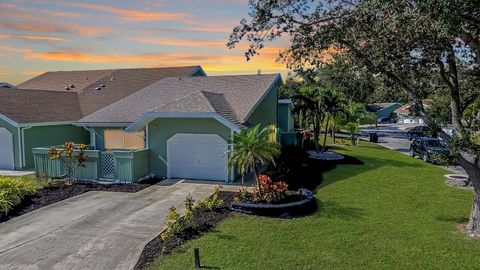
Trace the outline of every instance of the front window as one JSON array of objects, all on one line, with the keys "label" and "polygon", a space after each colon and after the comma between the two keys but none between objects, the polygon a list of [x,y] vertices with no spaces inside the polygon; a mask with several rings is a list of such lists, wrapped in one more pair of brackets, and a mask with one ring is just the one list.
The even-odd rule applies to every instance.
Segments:
[{"label": "front window", "polygon": [[104,141],[105,149],[109,150],[118,149],[126,149],[130,150],[143,149],[145,148],[145,131],[135,132],[126,132],[123,130],[104,130]]}]

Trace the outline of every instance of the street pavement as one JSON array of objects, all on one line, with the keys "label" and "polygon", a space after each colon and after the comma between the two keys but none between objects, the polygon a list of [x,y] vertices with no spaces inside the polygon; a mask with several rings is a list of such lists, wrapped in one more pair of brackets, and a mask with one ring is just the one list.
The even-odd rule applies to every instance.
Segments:
[{"label": "street pavement", "polygon": [[[406,132],[410,129],[418,125],[419,124],[387,124],[383,125],[378,125],[378,127],[371,125],[366,125],[361,127],[360,136],[364,139],[368,140],[369,132],[377,132],[378,138],[379,136],[378,144],[401,153],[408,155],[410,147],[411,142],[412,141],[408,140]],[[447,169],[454,173],[462,174],[466,174],[464,170],[459,166],[441,166]]]}]

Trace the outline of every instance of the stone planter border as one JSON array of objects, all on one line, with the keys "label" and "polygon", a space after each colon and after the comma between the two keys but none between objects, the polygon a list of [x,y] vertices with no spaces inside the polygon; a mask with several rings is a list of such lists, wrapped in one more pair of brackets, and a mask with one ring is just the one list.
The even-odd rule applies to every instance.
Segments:
[{"label": "stone planter border", "polygon": [[281,204],[255,203],[233,202],[231,204],[230,209],[234,211],[243,213],[248,214],[264,216],[279,217],[289,217],[305,215],[309,214],[316,210],[316,206],[317,206],[313,192],[309,190],[303,188],[298,190],[303,199],[298,201]]}]

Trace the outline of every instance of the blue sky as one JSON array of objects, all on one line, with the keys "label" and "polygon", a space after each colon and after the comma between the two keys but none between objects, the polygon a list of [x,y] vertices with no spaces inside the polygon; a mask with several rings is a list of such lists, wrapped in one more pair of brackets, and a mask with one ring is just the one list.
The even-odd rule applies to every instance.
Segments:
[{"label": "blue sky", "polygon": [[247,13],[247,0],[159,0],[115,1],[111,0],[99,1],[84,1],[0,0],[0,58],[0,80],[16,84],[46,71],[167,66],[202,65],[209,75],[256,73],[260,68],[263,73],[285,72],[284,64],[274,62],[279,50],[287,46],[282,42],[271,43],[260,55],[247,63],[244,56],[245,42],[232,51],[225,47],[230,32]]}]

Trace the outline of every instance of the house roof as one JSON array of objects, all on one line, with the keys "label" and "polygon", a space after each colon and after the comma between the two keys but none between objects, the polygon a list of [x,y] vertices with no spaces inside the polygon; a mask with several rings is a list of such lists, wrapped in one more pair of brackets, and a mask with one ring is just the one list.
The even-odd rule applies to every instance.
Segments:
[{"label": "house roof", "polygon": [[159,81],[117,102],[81,119],[79,123],[133,123],[146,113],[216,113],[240,128],[247,124],[247,118],[268,91],[280,77],[279,74],[267,74],[265,75],[248,75],[226,76],[197,77],[167,78]]},{"label": "house roof", "polygon": [[[18,89],[10,92],[8,100],[0,98],[0,113],[10,118],[17,123],[32,123],[58,121],[75,121],[136,92],[160,80],[168,77],[189,76],[202,69],[198,66],[182,67],[145,68],[129,69],[74,71],[67,71],[47,72],[32,79],[18,85]],[[47,110],[54,106],[59,106],[64,110],[54,117],[49,112],[37,111],[31,111],[32,108],[43,108]],[[63,104],[65,97],[69,97],[68,105],[75,108],[72,109]],[[11,108],[15,108],[16,113],[11,113]],[[101,90],[94,90],[99,86]],[[29,106],[24,106],[27,101]],[[64,88],[69,86],[70,90]],[[49,101],[52,105],[48,105]]]},{"label": "house roof", "polygon": [[399,105],[401,104],[396,102],[394,103],[375,103],[366,105],[367,111],[372,112],[378,112],[386,109],[393,106]]},{"label": "house roof", "polygon": [[[411,103],[407,103],[402,106],[394,111],[395,113],[399,114],[403,114],[407,115],[411,113],[410,110],[413,104]],[[431,105],[432,101],[428,99],[423,99],[425,100],[422,100],[423,105],[428,108]]]},{"label": "house roof", "polygon": [[45,122],[68,121],[74,121],[82,117],[82,115],[77,94],[70,92],[63,92],[39,90],[18,89],[16,90],[0,91],[0,113],[12,120],[18,123],[34,123]]},{"label": "house roof", "polygon": [[16,89],[16,86],[13,85],[6,82],[0,82],[0,88],[12,89]]}]

